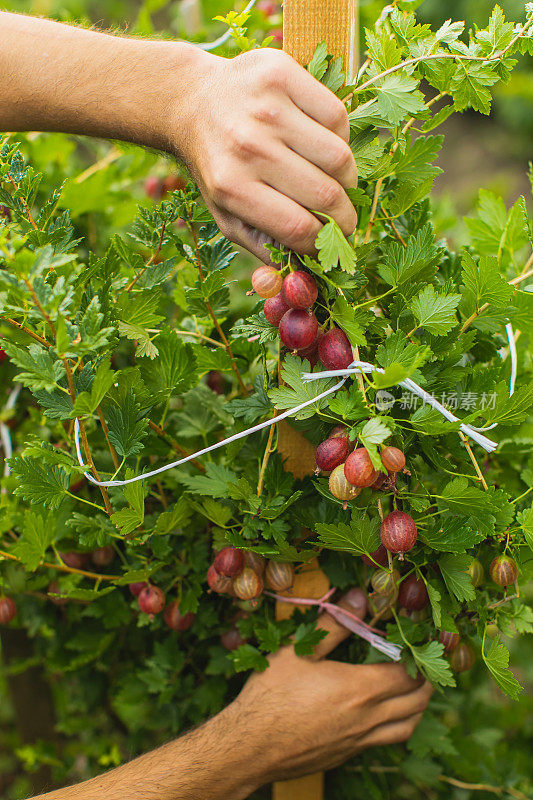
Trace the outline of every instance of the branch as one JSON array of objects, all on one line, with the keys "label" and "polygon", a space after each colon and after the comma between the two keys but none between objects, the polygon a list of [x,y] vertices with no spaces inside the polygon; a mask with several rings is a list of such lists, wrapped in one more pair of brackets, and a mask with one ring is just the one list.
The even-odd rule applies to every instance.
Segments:
[{"label": "branch", "polygon": [[[151,420],[148,420],[149,427],[159,436],[165,440],[171,447],[184,456],[190,455],[190,452],[176,441],[168,434],[164,430],[164,429]],[[190,463],[194,465],[199,471],[205,472],[205,468],[202,463],[195,459],[191,459]]]},{"label": "branch", "polygon": [[[63,572],[77,574],[92,579],[96,580],[117,581],[121,579],[121,576],[115,575],[100,574],[88,571],[82,569],[72,568],[64,564],[59,564],[43,561],[40,566],[57,570]],[[23,563],[21,559],[14,555],[6,551],[0,550],[0,556],[20,563]]]}]

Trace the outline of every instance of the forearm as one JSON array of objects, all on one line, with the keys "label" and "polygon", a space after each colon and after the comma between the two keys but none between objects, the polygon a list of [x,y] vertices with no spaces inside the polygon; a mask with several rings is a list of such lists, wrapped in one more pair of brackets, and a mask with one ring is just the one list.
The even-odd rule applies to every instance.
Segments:
[{"label": "forearm", "polygon": [[170,140],[170,120],[175,112],[176,98],[181,92],[185,95],[189,77],[203,54],[189,44],[117,37],[35,18],[0,12],[0,131],[22,131],[26,130],[59,131],[119,139],[164,150],[172,150],[176,142]]},{"label": "forearm", "polygon": [[32,800],[142,800],[243,800],[266,781],[264,753],[254,751],[252,737],[239,736],[240,727],[235,706],[229,706],[220,714],[196,730],[101,776],[77,785],[39,796]]}]

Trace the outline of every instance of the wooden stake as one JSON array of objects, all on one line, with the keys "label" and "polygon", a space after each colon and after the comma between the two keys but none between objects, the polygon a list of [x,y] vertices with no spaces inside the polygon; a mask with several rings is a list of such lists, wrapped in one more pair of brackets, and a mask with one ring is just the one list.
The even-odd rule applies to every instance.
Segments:
[{"label": "wooden stake", "polygon": [[[337,57],[342,57],[348,82],[352,81],[358,68],[358,0],[284,0],[284,49],[302,65],[309,63],[319,42],[326,41],[328,52]],[[280,427],[278,449],[287,459],[286,468],[297,473],[299,478],[313,472],[315,459],[309,454],[310,446],[301,434],[284,422],[285,428]],[[273,784],[273,800],[324,800],[324,773],[320,772],[305,777]],[[293,596],[306,597],[320,597],[327,590],[328,580],[315,563],[311,570],[303,571],[298,580],[298,591],[293,590]],[[284,618],[294,610],[294,606],[277,602],[277,618]]]}]

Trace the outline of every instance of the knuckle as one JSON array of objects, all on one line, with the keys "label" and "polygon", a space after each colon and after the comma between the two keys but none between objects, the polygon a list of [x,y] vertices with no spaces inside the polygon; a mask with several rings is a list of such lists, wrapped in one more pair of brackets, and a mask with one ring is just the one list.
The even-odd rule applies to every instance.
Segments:
[{"label": "knuckle", "polygon": [[260,137],[255,136],[250,127],[246,126],[237,126],[231,129],[229,137],[229,141],[231,149],[238,157],[248,160],[259,155],[261,148],[261,141]]},{"label": "knuckle", "polygon": [[234,185],[229,174],[224,168],[220,167],[213,171],[210,176],[206,181],[208,191],[214,202],[218,205],[223,205],[234,193]]},{"label": "knuckle", "polygon": [[348,145],[344,143],[340,143],[330,151],[330,161],[332,169],[335,173],[343,171],[354,164],[354,160],[352,152]]},{"label": "knuckle", "polygon": [[320,209],[330,209],[338,206],[342,199],[343,193],[342,187],[337,183],[333,181],[324,181],[317,189],[317,197]]},{"label": "knuckle", "polygon": [[303,215],[289,217],[282,227],[282,238],[290,245],[294,247],[304,247],[309,245],[315,239],[315,230],[312,220]]},{"label": "knuckle", "polygon": [[257,121],[271,125],[279,123],[281,115],[281,108],[274,104],[260,103],[256,109],[254,115]]},{"label": "knuckle", "polygon": [[348,124],[348,115],[347,110],[343,102],[337,98],[333,96],[329,111],[329,117],[331,125],[336,128],[343,126]]},{"label": "knuckle", "polygon": [[288,72],[290,68],[291,60],[286,54],[278,50],[266,48],[260,52],[257,64],[259,82],[263,87],[280,88],[285,84]]}]

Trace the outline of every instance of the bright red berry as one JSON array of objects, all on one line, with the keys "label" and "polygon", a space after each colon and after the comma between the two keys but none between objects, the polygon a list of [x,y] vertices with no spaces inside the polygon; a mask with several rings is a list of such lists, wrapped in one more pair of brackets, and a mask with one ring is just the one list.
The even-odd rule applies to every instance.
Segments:
[{"label": "bright red berry", "polygon": [[129,584],[129,590],[133,597],[138,597],[140,593],[148,584],[145,582],[136,582]]},{"label": "bright red berry", "polygon": [[170,174],[164,178],[161,184],[161,188],[160,195],[163,199],[168,193],[173,191],[182,190],[186,188],[186,182],[184,178],[180,176],[174,174]]},{"label": "bright red berry", "polygon": [[12,598],[3,595],[0,599],[0,624],[7,624],[13,620],[16,615],[17,611],[17,606],[15,602]]},{"label": "bright red berry", "polygon": [[346,460],[344,469],[346,478],[351,485],[359,487],[368,487],[372,485],[376,479],[377,473],[373,465],[368,452],[365,448],[358,448],[349,454]]},{"label": "bright red berry", "polygon": [[282,343],[290,350],[300,350],[310,347],[316,338],[318,331],[318,323],[314,313],[299,309],[289,309],[282,318],[279,324],[279,332]]},{"label": "bright red berry", "polygon": [[283,30],[280,28],[276,29],[271,30],[269,35],[273,38],[274,42],[279,43],[281,46],[283,43]]},{"label": "bright red berry", "polygon": [[344,369],[348,368],[354,359],[352,349],[349,341],[345,333],[338,328],[333,328],[322,336],[319,345],[319,356],[320,360],[326,369],[331,370]]},{"label": "bright red berry", "polygon": [[277,3],[273,2],[273,0],[260,0],[257,4],[257,9],[263,13],[267,17],[273,16],[275,14],[279,12],[279,7]]},{"label": "bright red berry", "polygon": [[151,585],[146,585],[141,591],[138,596],[138,601],[139,609],[143,612],[150,615],[158,614],[162,611],[165,605],[165,594],[159,587]]},{"label": "bright red berry", "polygon": [[153,175],[147,177],[145,181],[144,188],[146,194],[150,197],[154,199],[159,199],[161,195],[162,184],[160,179],[157,176]]},{"label": "bright red berry", "polygon": [[258,553],[251,551],[244,551],[244,562],[246,566],[254,570],[258,575],[262,576],[265,570],[266,566],[266,561],[265,557]]},{"label": "bright red berry", "polygon": [[334,437],[326,440],[319,445],[315,452],[315,461],[319,470],[330,471],[345,461],[351,451],[353,446],[349,439],[345,437]]},{"label": "bright red berry", "polygon": [[403,553],[410,551],[417,541],[417,530],[414,520],[407,513],[400,511],[394,511],[385,517],[381,525],[381,539],[384,546],[392,553],[398,553],[403,559]]},{"label": "bright red berry", "polygon": [[281,293],[276,295],[265,300],[263,308],[264,314],[268,322],[273,326],[278,327],[283,316],[289,310],[289,306],[286,303]]},{"label": "bright red berry", "polygon": [[289,307],[300,309],[308,309],[313,305],[317,298],[318,294],[318,289],[314,278],[308,273],[301,270],[289,273],[284,279],[282,289],[282,294],[283,298]]},{"label": "bright red berry", "polygon": [[233,577],[239,574],[244,569],[244,554],[242,550],[234,547],[228,546],[219,551],[216,555],[213,564],[216,571],[220,574],[229,577]]}]

